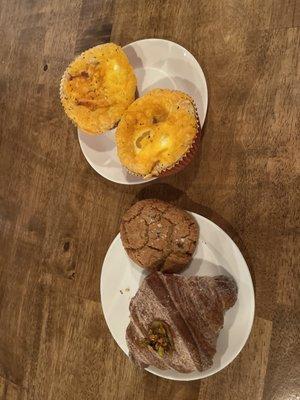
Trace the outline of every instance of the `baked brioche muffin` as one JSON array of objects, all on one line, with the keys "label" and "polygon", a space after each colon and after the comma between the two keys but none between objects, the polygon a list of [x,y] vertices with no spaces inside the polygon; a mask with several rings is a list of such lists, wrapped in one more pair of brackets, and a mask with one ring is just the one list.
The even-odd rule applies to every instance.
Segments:
[{"label": "baked brioche muffin", "polygon": [[167,273],[179,272],[183,269],[190,263],[198,241],[199,233],[199,228],[197,223],[191,215],[173,205],[166,202],[155,199],[147,199],[135,203],[123,216],[120,228],[121,239],[124,247],[129,257],[137,264],[142,267],[151,271],[161,271]]},{"label": "baked brioche muffin", "polygon": [[132,68],[123,50],[117,44],[109,43],[97,46],[85,51],[79,56],[69,65],[64,74],[61,83],[60,91],[61,101],[65,111],[69,118],[79,127],[85,132],[93,134],[100,134],[114,127],[130,104],[134,101],[136,89],[136,78]]},{"label": "baked brioche muffin", "polygon": [[154,176],[164,175],[176,172],[181,169],[189,163],[196,147],[197,139],[200,135],[200,129],[196,110],[192,98],[186,94],[182,92],[165,89],[154,89],[132,103],[122,117],[116,131],[116,139],[118,155],[123,166],[134,174],[147,178]]}]

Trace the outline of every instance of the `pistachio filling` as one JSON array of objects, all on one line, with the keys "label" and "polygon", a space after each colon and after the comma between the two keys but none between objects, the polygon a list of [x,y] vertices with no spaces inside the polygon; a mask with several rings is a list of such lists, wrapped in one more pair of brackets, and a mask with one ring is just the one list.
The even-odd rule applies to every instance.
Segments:
[{"label": "pistachio filling", "polygon": [[160,357],[163,357],[165,353],[170,353],[173,349],[173,341],[168,326],[162,321],[154,320],[151,325],[149,329],[147,337],[142,340],[142,344],[146,346],[150,346]]}]

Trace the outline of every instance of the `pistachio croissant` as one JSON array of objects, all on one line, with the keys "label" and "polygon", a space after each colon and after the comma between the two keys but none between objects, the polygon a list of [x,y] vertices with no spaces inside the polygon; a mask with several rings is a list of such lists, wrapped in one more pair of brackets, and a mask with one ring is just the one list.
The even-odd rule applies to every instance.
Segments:
[{"label": "pistachio croissant", "polygon": [[219,333],[223,326],[224,318],[224,312],[235,304],[237,297],[237,287],[234,280],[223,275],[214,277],[187,277],[179,275],[167,275],[157,272],[146,277],[138,291],[131,301],[130,306],[130,322],[127,328],[126,335],[130,359],[142,368],[151,365],[163,370],[168,369],[186,373],[198,370],[202,371],[212,366],[214,356],[216,352],[216,345]]}]

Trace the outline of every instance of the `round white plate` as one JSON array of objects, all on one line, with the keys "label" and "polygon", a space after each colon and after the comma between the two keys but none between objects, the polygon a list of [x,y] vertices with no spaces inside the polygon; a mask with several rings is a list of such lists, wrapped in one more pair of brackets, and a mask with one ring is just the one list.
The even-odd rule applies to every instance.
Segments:
[{"label": "round white plate", "polygon": [[[133,67],[137,78],[137,83],[139,96],[154,88],[166,88],[180,90],[189,94],[194,100],[196,104],[201,126],[204,124],[207,109],[208,99],[207,87],[204,74],[198,62],[190,52],[181,46],[173,42],[160,39],[146,39],[131,43],[123,47],[129,61]],[[85,158],[94,170],[107,179],[120,184],[138,184],[145,183],[145,179],[140,178],[130,175],[121,165],[118,158],[114,139],[115,129],[111,130],[104,134],[96,136],[85,134],[78,128],[78,136],[80,145]],[[146,180],[149,181],[156,178]]]},{"label": "round white plate", "polygon": [[[245,344],[250,333],[253,322],[255,305],[253,283],[246,263],[239,249],[229,236],[217,225],[202,216],[192,213],[200,227],[200,239],[191,264],[182,274],[187,276],[196,275],[202,276],[206,275],[213,276],[221,274],[232,276],[238,285],[238,298],[235,306],[225,313],[224,326],[220,333],[217,344],[217,350],[212,367],[205,371],[185,374],[169,370],[165,371],[152,367],[146,368],[150,373],[169,379],[186,381],[200,379],[212,375],[226,367],[238,354]],[[137,291],[146,273],[129,259],[121,243],[120,235],[118,234],[112,243],[106,255],[102,268],[100,290],[101,288],[101,299],[104,315],[111,334],[124,352],[128,355],[128,349],[125,338],[126,329],[129,323],[129,304],[131,299]]]}]

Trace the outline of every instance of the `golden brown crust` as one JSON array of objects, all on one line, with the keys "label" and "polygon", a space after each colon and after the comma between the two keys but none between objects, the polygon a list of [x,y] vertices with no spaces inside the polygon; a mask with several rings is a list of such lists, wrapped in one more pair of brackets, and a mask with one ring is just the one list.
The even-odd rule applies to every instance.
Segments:
[{"label": "golden brown crust", "polygon": [[136,78],[125,54],[120,47],[112,43],[97,46],[84,52],[72,62],[66,70],[62,78],[60,91],[61,101],[65,111],[69,118],[79,127],[87,133],[96,134],[102,133],[114,127],[130,104],[134,101],[136,88]]},{"label": "golden brown crust", "polygon": [[[141,284],[138,291],[131,300],[129,308],[130,314],[130,322],[126,331],[126,339],[129,351],[129,358],[143,369],[151,365],[163,370],[167,369],[185,373],[196,371],[204,371],[213,365],[213,360],[217,347],[217,342],[220,331],[223,327],[225,311],[236,304],[238,293],[238,288],[235,281],[231,278],[221,275],[213,277],[205,276],[187,276],[172,274],[164,274],[157,272],[148,275]],[[162,323],[167,328],[168,342],[163,342],[151,328],[157,322]],[[164,349],[159,352],[159,346],[164,343]],[[151,329],[151,336],[148,334]],[[165,336],[160,334],[160,338]]]},{"label": "golden brown crust", "polygon": [[141,267],[154,271],[158,270],[169,273],[174,272],[178,272],[185,268],[191,260],[196,247],[199,235],[199,228],[193,217],[185,211],[178,208],[171,204],[155,199],[141,200],[135,204],[124,214],[121,224],[120,230],[122,243],[129,257]]},{"label": "golden brown crust", "polygon": [[119,158],[122,164],[131,172],[144,177],[157,176],[173,166],[187,154],[195,141],[198,133],[198,120],[196,110],[192,99],[187,94],[177,91],[165,89],[156,89],[151,91],[131,104],[123,116],[118,126],[116,134],[116,140]]}]

